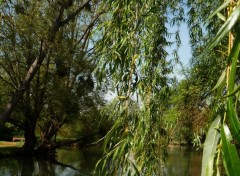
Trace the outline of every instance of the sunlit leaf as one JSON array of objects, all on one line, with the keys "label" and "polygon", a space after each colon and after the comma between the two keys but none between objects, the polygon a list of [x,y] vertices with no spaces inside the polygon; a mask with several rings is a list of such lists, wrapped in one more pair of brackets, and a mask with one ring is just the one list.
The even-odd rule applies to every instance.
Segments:
[{"label": "sunlit leaf", "polygon": [[226,19],[221,13],[217,13],[217,15],[222,21],[226,21]]},{"label": "sunlit leaf", "polygon": [[[234,90],[236,74],[237,65],[238,59],[240,48],[240,33],[238,33],[236,37],[232,48],[230,54],[228,58],[228,62],[231,63],[230,75],[229,79],[228,83],[229,81],[229,92],[232,92]],[[239,8],[239,12],[240,14],[240,10]]]},{"label": "sunlit leaf", "polygon": [[238,5],[231,14],[223,25],[220,29],[215,37],[211,42],[207,48],[207,49],[204,53],[209,51],[215,47],[215,46],[219,44],[222,39],[226,36],[235,24],[237,22],[240,15],[240,5]]},{"label": "sunlit leaf", "polygon": [[217,146],[220,136],[219,132],[215,129],[219,127],[221,119],[220,115],[215,118],[215,119],[212,123],[207,134],[206,139],[204,144],[203,153],[202,164],[202,168],[201,175],[204,176],[212,176],[213,174],[213,169],[215,153],[217,148]]},{"label": "sunlit leaf", "polygon": [[118,99],[123,100],[127,99],[127,96],[118,96]]},{"label": "sunlit leaf", "polygon": [[223,9],[226,8],[231,1],[232,0],[228,0],[226,1],[218,8],[212,13],[206,21],[210,21],[208,20],[210,19],[218,13]]},{"label": "sunlit leaf", "polygon": [[236,111],[233,106],[232,102],[229,99],[227,102],[227,116],[229,120],[230,126],[230,128],[233,134],[234,138],[236,138],[239,142],[240,140],[240,123],[238,119],[238,117]]},{"label": "sunlit leaf", "polygon": [[237,93],[237,91],[238,93],[240,89],[240,85],[236,86],[234,90],[224,97],[228,97],[233,95]]},{"label": "sunlit leaf", "polygon": [[[230,69],[230,73],[228,83],[228,91],[229,93],[234,92],[235,83],[236,75],[237,64],[239,55],[240,45],[240,34],[238,33],[233,45],[233,47],[229,56],[228,61],[230,64],[231,62]],[[233,105],[233,100],[234,102],[233,96],[229,96],[227,99],[227,112],[228,118],[230,122],[230,129],[233,133],[234,137],[238,139],[239,142],[240,140],[240,133],[239,135],[240,128],[240,124],[239,120],[237,116],[237,112]]]},{"label": "sunlit leaf", "polygon": [[224,84],[225,84],[226,80],[226,68],[222,73],[217,83],[213,89],[211,90],[216,90],[217,89]]},{"label": "sunlit leaf", "polygon": [[227,125],[224,124],[221,129],[222,146],[223,148],[223,157],[225,165],[225,169],[226,169],[229,176],[239,176],[240,170],[240,162],[237,150],[234,144],[232,144],[233,140],[229,129]]}]

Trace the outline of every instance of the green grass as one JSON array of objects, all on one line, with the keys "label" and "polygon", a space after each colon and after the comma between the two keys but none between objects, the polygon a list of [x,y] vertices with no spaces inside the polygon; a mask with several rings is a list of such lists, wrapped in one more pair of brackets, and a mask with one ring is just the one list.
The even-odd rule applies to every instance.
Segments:
[{"label": "green grass", "polygon": [[11,153],[16,151],[21,147],[23,146],[24,142],[14,142],[4,141],[0,141],[0,155],[3,154],[3,155],[7,154],[11,154]]},{"label": "green grass", "polygon": [[4,141],[0,141],[0,148],[1,148],[5,147],[3,148],[8,147],[20,147],[25,143],[23,142],[14,142]]}]

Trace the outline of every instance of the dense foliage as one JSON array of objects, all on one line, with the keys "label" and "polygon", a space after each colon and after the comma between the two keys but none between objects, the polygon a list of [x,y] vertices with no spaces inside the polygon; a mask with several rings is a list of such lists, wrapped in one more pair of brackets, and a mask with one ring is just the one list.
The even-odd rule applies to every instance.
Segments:
[{"label": "dense foliage", "polygon": [[[24,154],[31,154],[36,149],[41,153],[56,147],[55,135],[68,133],[67,137],[74,137],[99,133],[103,136],[110,126],[112,126],[104,138],[104,157],[97,163],[96,174],[103,175],[160,175],[160,167],[164,160],[165,148],[169,143],[177,141],[200,146],[205,139],[203,161],[202,175],[219,175],[224,174],[235,175],[239,173],[239,157],[238,152],[240,123],[237,115],[239,111],[239,79],[238,62],[240,46],[239,28],[240,2],[228,0],[224,2],[218,1],[170,0],[166,1],[156,0],[87,0],[83,1],[71,0],[46,0],[42,1],[34,0],[2,0],[0,6],[0,90],[1,127],[7,132],[6,127],[13,127],[23,130],[26,142],[23,147]],[[179,26],[186,16],[190,32],[190,42],[193,52],[190,68],[185,69],[186,79],[178,81],[172,78],[173,65],[180,59],[177,52],[180,45]],[[116,94],[116,98],[105,106],[103,98],[110,88]],[[173,59],[169,59],[168,47],[173,47]],[[169,32],[169,26],[177,30]],[[40,138],[37,142],[36,132]]]},{"label": "dense foliage", "polygon": [[[204,142],[202,175],[239,175],[239,155],[237,150],[239,145],[239,141],[238,136],[239,132],[238,105],[238,84],[239,80],[238,75],[238,71],[239,45],[239,1],[230,1],[211,3],[210,2],[205,4],[200,4],[194,8],[191,8],[191,17],[197,21],[203,21],[206,20],[206,30],[203,38],[200,37],[200,44],[196,44],[197,41],[192,40],[193,47],[197,54],[197,59],[193,60],[193,65],[192,69],[198,69],[200,79],[207,78],[204,91],[209,91],[208,99],[210,104],[211,116],[210,120],[212,121],[211,125],[207,134],[205,144]],[[194,16],[193,11],[199,11],[198,17]],[[209,66],[211,68],[203,69],[201,65]],[[206,16],[205,10],[208,9],[210,16]],[[220,75],[218,81],[216,79],[216,75]],[[215,81],[216,87],[212,86]],[[197,31],[192,28],[192,32]],[[212,7],[207,9],[206,6]],[[203,25],[202,22],[198,23]]]},{"label": "dense foliage", "polygon": [[[96,110],[95,119],[101,119],[98,110],[104,103],[103,97],[100,91],[96,89],[92,72],[96,64],[91,62],[92,50],[92,43],[97,39],[91,38],[90,34],[98,20],[101,13],[97,10],[98,6],[97,2],[89,5],[90,1],[79,3],[71,1],[67,2],[33,1],[3,1],[0,8],[1,16],[1,28],[0,32],[1,40],[0,54],[1,106],[1,119],[24,131],[25,143],[23,149],[23,153],[31,153],[38,146],[42,150],[46,147],[51,145],[53,137],[65,126],[65,130],[86,114],[88,109]],[[36,131],[37,129],[40,141],[36,144]],[[96,127],[93,131],[89,129],[88,133],[98,132]],[[79,135],[83,135],[83,126],[79,131]]]},{"label": "dense foliage", "polygon": [[[100,63],[97,72],[99,79],[112,79],[114,87],[117,93],[117,99],[115,103],[115,108],[111,116],[115,121],[114,125],[105,138],[105,156],[98,164],[97,171],[102,175],[113,175],[118,174],[122,175],[142,173],[146,175],[159,174],[159,167],[162,162],[164,150],[167,143],[164,136],[165,132],[164,127],[163,117],[164,99],[169,95],[169,86],[172,82],[168,78],[172,70],[172,66],[171,61],[167,60],[167,56],[166,47],[170,45],[168,38],[170,34],[167,30],[166,24],[172,22],[173,24],[179,22],[183,15],[183,10],[178,1],[173,1],[165,2],[157,0],[149,1],[105,1],[108,6],[109,12],[105,18],[106,18],[100,29],[102,34],[102,38],[97,45],[96,51],[100,58]],[[134,101],[137,101],[139,107],[133,112]],[[177,32],[175,44],[179,45],[179,37]],[[111,167],[107,170],[105,169],[107,165]],[[169,13],[173,16],[170,18]]]}]

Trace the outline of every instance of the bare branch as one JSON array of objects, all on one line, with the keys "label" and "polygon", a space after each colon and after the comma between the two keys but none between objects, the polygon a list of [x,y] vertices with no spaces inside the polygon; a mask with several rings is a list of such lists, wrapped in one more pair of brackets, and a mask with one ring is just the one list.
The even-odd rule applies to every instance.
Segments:
[{"label": "bare branch", "polygon": [[93,19],[84,32],[84,33],[80,39],[77,43],[76,45],[77,45],[84,39],[82,38],[87,38],[85,37],[92,28],[93,27],[95,23],[98,19],[100,16],[101,15],[106,12],[103,11],[99,13],[93,18]]},{"label": "bare branch", "polygon": [[65,20],[61,21],[61,22],[60,26],[64,26],[65,25],[71,20],[75,18],[79,13],[80,12],[86,7],[88,6],[88,5],[91,1],[92,0],[88,0],[81,5],[83,6],[81,6],[75,11],[68,16]]}]

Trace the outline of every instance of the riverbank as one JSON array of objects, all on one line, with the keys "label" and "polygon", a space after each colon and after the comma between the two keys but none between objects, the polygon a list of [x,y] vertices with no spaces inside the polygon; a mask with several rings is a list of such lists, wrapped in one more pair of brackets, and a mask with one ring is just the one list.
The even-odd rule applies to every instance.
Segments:
[{"label": "riverbank", "polygon": [[12,142],[4,141],[0,141],[0,156],[10,155],[15,152],[23,146],[24,142]]},{"label": "riverbank", "polygon": [[[58,176],[65,175],[93,175],[94,170],[95,166],[98,161],[102,156],[102,151],[99,150],[99,148],[85,148],[83,149],[67,147],[63,148],[57,149],[57,162],[44,158],[32,156],[13,156],[0,159],[0,167],[5,169],[0,170],[0,175],[15,175],[12,173],[29,173],[27,175],[54,175]],[[165,163],[163,163],[161,170],[162,175],[167,176],[177,176],[181,175],[196,176],[200,176],[201,168],[202,152],[198,152],[190,148],[182,146],[176,146],[167,148],[168,154]],[[12,149],[14,147],[5,147],[8,149]],[[5,143],[6,146],[8,143]]]},{"label": "riverbank", "polygon": [[4,141],[0,141],[0,148],[7,147],[20,147],[25,143],[23,142],[14,142]]}]

